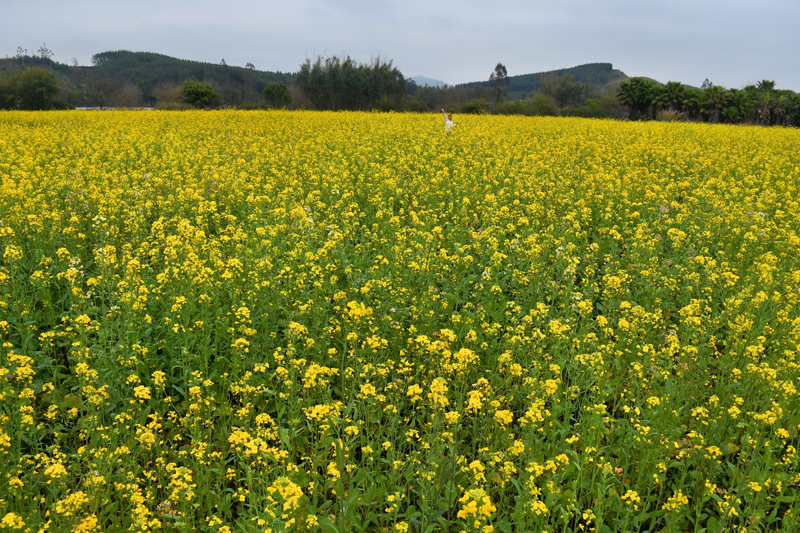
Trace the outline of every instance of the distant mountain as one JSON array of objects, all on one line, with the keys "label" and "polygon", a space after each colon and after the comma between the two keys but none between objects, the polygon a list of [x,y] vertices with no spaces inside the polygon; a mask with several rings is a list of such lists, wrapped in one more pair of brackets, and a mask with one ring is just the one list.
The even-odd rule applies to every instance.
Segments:
[{"label": "distant mountain", "polygon": [[[629,79],[627,75],[619,70],[613,69],[612,63],[591,63],[568,68],[537,73],[509,76],[510,83],[506,90],[506,98],[510,100],[524,99],[530,97],[539,90],[542,81],[553,75],[573,75],[576,81],[583,83],[587,82],[594,88],[602,92],[612,91],[620,83]],[[467,87],[479,84],[490,88],[494,86],[494,81],[480,81],[461,84],[457,86]]]},{"label": "distant mountain", "polygon": [[421,87],[425,86],[441,88],[442,86],[446,85],[443,81],[430,78],[423,76],[417,75],[419,76],[414,76],[409,79],[414,81],[417,85]]}]

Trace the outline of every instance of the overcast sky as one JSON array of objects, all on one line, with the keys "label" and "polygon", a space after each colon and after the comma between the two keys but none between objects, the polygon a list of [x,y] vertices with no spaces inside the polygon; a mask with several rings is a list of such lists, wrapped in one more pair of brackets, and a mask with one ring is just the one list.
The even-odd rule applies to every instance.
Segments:
[{"label": "overcast sky", "polygon": [[112,50],[150,51],[186,59],[242,66],[251,61],[259,70],[295,72],[305,59],[318,55],[347,55],[364,62],[377,55],[390,59],[407,77],[422,75],[452,84],[486,80],[498,61],[504,63],[510,76],[607,61],[627,74],[699,86],[708,77],[714,84],[738,88],[761,79],[776,80],[777,87],[800,91],[800,0],[741,1],[737,0],[561,0],[542,1],[432,0],[297,0],[267,1],[245,0],[156,0],[75,0],[0,0],[0,55],[15,56],[18,45],[33,53],[44,43],[55,53],[54,59],[66,63],[74,57],[83,65],[89,65],[93,53]]}]

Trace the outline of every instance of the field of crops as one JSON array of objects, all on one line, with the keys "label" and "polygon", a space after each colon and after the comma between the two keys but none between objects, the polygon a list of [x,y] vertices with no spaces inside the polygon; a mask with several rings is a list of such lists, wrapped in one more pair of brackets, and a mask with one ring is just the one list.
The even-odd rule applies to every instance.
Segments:
[{"label": "field of crops", "polygon": [[163,531],[480,532],[798,531],[800,524],[800,130],[516,117],[466,117],[450,136],[437,115],[225,111],[221,112],[5,112],[0,121],[0,529],[24,531]]}]

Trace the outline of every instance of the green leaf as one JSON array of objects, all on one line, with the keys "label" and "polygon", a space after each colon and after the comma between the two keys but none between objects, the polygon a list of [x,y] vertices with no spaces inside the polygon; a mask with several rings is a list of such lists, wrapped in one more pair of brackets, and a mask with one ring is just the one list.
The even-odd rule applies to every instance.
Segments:
[{"label": "green leaf", "polygon": [[279,436],[282,444],[288,448],[289,448],[289,442],[288,433],[289,433],[288,429],[283,429],[279,430]]},{"label": "green leaf", "polygon": [[359,489],[355,489],[355,490],[348,499],[344,509],[345,519],[348,519],[352,510],[356,508],[360,502],[361,492]]},{"label": "green leaf", "polygon": [[326,517],[318,517],[318,521],[321,528],[324,533],[341,533],[338,527]]}]

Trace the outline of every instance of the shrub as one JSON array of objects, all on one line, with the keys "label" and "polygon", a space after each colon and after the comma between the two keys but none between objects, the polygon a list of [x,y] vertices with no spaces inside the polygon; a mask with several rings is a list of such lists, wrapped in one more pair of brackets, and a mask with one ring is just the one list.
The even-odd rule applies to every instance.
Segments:
[{"label": "shrub", "polygon": [[393,111],[397,111],[401,110],[400,104],[395,100],[385,96],[377,102],[377,108],[381,111],[386,112]]},{"label": "shrub", "polygon": [[674,109],[666,109],[658,112],[656,116],[656,121],[669,122],[673,122],[682,121],[684,114]]},{"label": "shrub", "polygon": [[157,100],[156,108],[162,109],[165,106],[171,106],[185,102],[184,101],[183,85],[176,84],[162,83],[153,90],[153,93]]},{"label": "shrub", "polygon": [[425,113],[430,111],[427,105],[423,102],[415,99],[411,99],[407,104],[407,111],[418,113]]},{"label": "shrub", "polygon": [[311,110],[315,109],[315,105],[311,101],[299,87],[295,86],[288,87],[292,98],[291,103],[287,108],[292,110],[299,109],[304,109]]},{"label": "shrub", "polygon": [[203,108],[212,106],[219,98],[219,94],[214,90],[212,86],[205,82],[198,81],[193,79],[190,79],[183,82],[182,86],[185,102],[197,108]]},{"label": "shrub", "polygon": [[526,115],[537,116],[555,116],[557,112],[554,100],[549,96],[541,93],[537,93],[531,98],[524,101],[524,110]]},{"label": "shrub", "polygon": [[488,103],[485,99],[479,98],[478,99],[474,99],[467,103],[461,106],[461,114],[480,114],[485,113],[488,107]]},{"label": "shrub", "polygon": [[288,106],[292,101],[292,96],[286,84],[278,81],[270,83],[264,88],[263,93],[264,98],[269,107],[279,108]]},{"label": "shrub", "polygon": [[561,115],[564,116],[592,118],[596,116],[594,110],[584,103],[579,105],[572,105],[564,106],[561,110]]},{"label": "shrub", "polygon": [[623,109],[618,99],[612,94],[608,95],[604,95],[590,100],[594,102],[594,105],[598,111],[600,117],[605,117],[617,119],[622,119],[623,115]]},{"label": "shrub", "polygon": [[492,109],[492,113],[495,114],[509,115],[518,114],[524,114],[524,107],[520,101],[512,102],[504,101],[496,104]]}]

